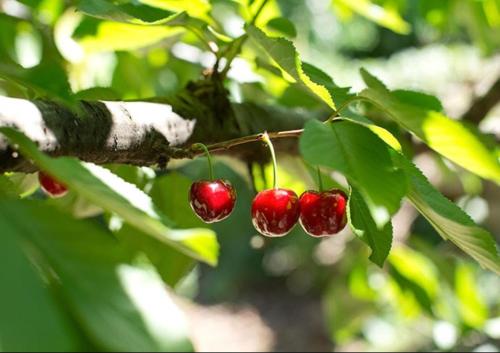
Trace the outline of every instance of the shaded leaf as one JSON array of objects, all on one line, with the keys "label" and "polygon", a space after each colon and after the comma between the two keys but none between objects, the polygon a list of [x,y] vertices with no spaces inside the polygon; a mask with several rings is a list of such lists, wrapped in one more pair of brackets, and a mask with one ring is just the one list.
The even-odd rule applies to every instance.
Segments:
[{"label": "shaded leaf", "polygon": [[40,168],[64,183],[73,191],[107,211],[115,213],[135,227],[182,252],[199,260],[215,265],[217,261],[218,251],[218,246],[215,234],[207,229],[176,230],[170,229],[172,222],[159,212],[149,196],[140,190],[134,185],[126,182],[106,169],[89,163],[84,163],[72,158],[65,158],[53,159],[40,152],[34,143],[21,133],[9,128],[0,128],[0,132],[6,135],[12,143],[17,144],[24,156],[34,161]]},{"label": "shaded leaf", "polygon": [[5,203],[0,201],[1,213],[16,235],[32,242],[38,249],[54,270],[60,282],[63,296],[68,303],[69,309],[93,343],[102,349],[114,351],[191,351],[192,347],[186,336],[186,326],[179,318],[178,312],[161,283],[145,270],[133,268],[127,264],[130,260],[129,255],[112,236],[91,223],[84,221],[76,221],[59,212],[55,209],[37,201],[21,201]]},{"label": "shaded leaf", "polygon": [[323,124],[318,121],[310,121],[306,125],[300,140],[300,150],[306,161],[314,165],[321,165],[331,168],[344,174],[352,185],[359,190],[367,202],[372,216],[380,229],[389,221],[391,215],[399,209],[401,199],[405,194],[407,188],[405,174],[393,164],[388,147],[379,137],[366,127],[348,121],[336,122],[332,124]]},{"label": "shaded leaf", "polygon": [[294,38],[297,36],[297,32],[294,24],[289,19],[282,17],[276,17],[278,18],[274,18],[267,22],[267,27],[275,31],[279,32],[289,38]]},{"label": "shaded leaf", "polygon": [[392,232],[392,223],[388,222],[382,229],[378,228],[375,221],[371,215],[368,207],[363,199],[361,194],[354,188],[351,188],[348,204],[348,218],[351,228],[356,235],[372,249],[370,260],[382,268],[391,248],[393,235]]},{"label": "shaded leaf", "polygon": [[74,103],[71,90],[65,70],[61,66],[54,62],[41,64],[32,68],[25,69],[18,65],[13,63],[4,63],[0,62],[0,78],[2,78],[13,81],[23,86],[32,90],[37,94],[41,96],[46,96],[58,99],[66,103],[70,104]]},{"label": "shaded leaf", "polygon": [[79,343],[75,338],[71,321],[65,315],[63,311],[44,283],[22,247],[22,243],[18,237],[20,231],[15,221],[26,223],[25,219],[20,219],[24,214],[18,214],[12,217],[7,213],[12,204],[0,199],[0,245],[0,279],[2,286],[0,293],[0,311],[2,315],[0,322],[0,333],[1,347],[3,351],[76,351]]},{"label": "shaded leaf", "polygon": [[409,178],[410,187],[407,196],[412,203],[417,209],[429,222],[444,239],[452,242],[466,253],[475,259],[482,266],[489,269],[500,275],[500,260],[494,239],[489,232],[477,226],[467,214],[455,204],[449,200],[433,187],[419,169],[411,162],[401,155],[399,155],[399,162],[402,168],[404,168]]}]

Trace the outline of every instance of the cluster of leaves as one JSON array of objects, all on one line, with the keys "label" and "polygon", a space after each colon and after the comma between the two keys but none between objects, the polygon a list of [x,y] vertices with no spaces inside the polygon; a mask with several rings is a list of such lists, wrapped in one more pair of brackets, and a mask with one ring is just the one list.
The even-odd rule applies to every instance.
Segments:
[{"label": "cluster of leaves", "polygon": [[271,38],[256,27],[249,27],[248,33],[269,55],[280,68],[330,107],[337,110],[339,117],[334,123],[328,124],[312,121],[307,124],[300,142],[302,156],[309,164],[324,166],[340,172],[345,175],[351,185],[350,212],[350,224],[356,234],[373,249],[372,260],[381,266],[389,253],[392,241],[392,229],[389,219],[399,210],[402,198],[406,196],[429,221],[443,238],[452,241],[484,266],[500,274],[500,265],[495,243],[490,234],[478,227],[461,209],[438,192],[412,162],[403,155],[397,138],[365,117],[360,117],[344,111],[347,103],[356,100],[366,101],[381,110],[404,130],[409,131],[438,153],[481,177],[500,183],[500,165],[494,152],[485,145],[477,134],[443,114],[441,105],[436,98],[415,91],[390,91],[376,78],[366,71],[361,73],[368,88],[356,95],[351,95],[341,91],[327,75],[311,65],[302,65],[292,43],[283,38]]},{"label": "cluster of leaves", "polygon": [[[63,0],[29,1],[23,0],[37,20],[0,14],[0,76],[8,81],[4,88],[9,95],[47,96],[70,104],[78,99],[140,98],[149,95],[171,94],[203,69],[201,60],[185,67],[185,59],[165,58],[166,46],[182,41],[212,54],[215,59],[235,57],[243,42],[242,56],[255,65],[255,72],[282,91],[279,95],[255,82],[236,81],[243,100],[264,101],[291,107],[328,110],[336,118],[330,123],[309,121],[300,140],[301,155],[307,163],[343,173],[350,185],[349,224],[354,233],[372,249],[370,260],[382,267],[387,258],[401,283],[415,282],[426,290],[427,298],[435,296],[434,284],[423,284],[400,263],[414,258],[398,248],[389,255],[392,245],[392,218],[400,208],[403,199],[407,198],[445,240],[449,240],[490,270],[500,274],[500,265],[495,242],[489,233],[475,224],[466,213],[432,186],[401,146],[401,136],[409,132],[443,157],[485,179],[500,183],[500,165],[497,157],[479,133],[446,116],[437,98],[413,91],[391,90],[366,71],[361,72],[367,88],[358,94],[351,94],[349,88],[340,87],[324,72],[310,64],[302,62],[292,42],[274,35],[296,36],[297,32],[292,22],[281,16],[275,2],[270,2],[255,24],[249,24],[264,3],[260,1],[167,1],[146,0],[134,2],[114,0],[76,1],[76,9],[65,9]],[[3,349],[28,350],[54,349],[67,350],[91,349],[124,350],[189,350],[193,349],[175,306],[162,286],[162,281],[173,287],[193,267],[195,259],[216,266],[219,248],[214,231],[201,227],[188,208],[186,198],[190,180],[201,176],[189,170],[158,176],[150,169],[125,166],[101,167],[69,158],[52,159],[40,153],[32,142],[15,130],[2,128],[1,132],[25,157],[69,186],[71,194],[63,200],[40,201],[32,175],[0,175],[0,227],[2,231],[2,257],[16,273],[2,266],[0,281],[10,284],[0,297],[6,315],[0,321],[0,344]],[[116,51],[119,58],[111,89],[96,87],[73,94],[67,73],[69,67],[76,76],[78,66],[57,40],[74,42],[87,54]],[[24,69],[15,51],[14,34],[20,27],[39,39],[43,48],[39,64]],[[217,16],[217,6],[239,15],[248,23],[244,33],[232,33],[222,25]],[[176,70],[177,85],[166,89],[160,85],[153,91],[141,87],[142,81]],[[347,8],[370,18],[372,1],[334,1],[335,8]],[[392,12],[386,12],[380,24],[400,32],[407,32],[407,24]],[[218,234],[228,234],[237,229],[247,236],[253,232],[247,225],[236,228],[235,222],[216,226]],[[245,181],[233,172],[227,172],[245,196],[248,205],[251,195]],[[376,122],[362,115],[367,107],[374,107],[386,117]],[[34,310],[42,313],[27,327],[21,318],[30,317]],[[238,208],[235,219],[249,216],[246,208]],[[135,92],[126,91],[130,82],[138,83]],[[141,58],[129,54],[136,49],[145,53]],[[352,108],[352,102],[363,102],[359,109]],[[75,22],[70,37],[64,34]],[[55,35],[47,34],[48,27]]]}]

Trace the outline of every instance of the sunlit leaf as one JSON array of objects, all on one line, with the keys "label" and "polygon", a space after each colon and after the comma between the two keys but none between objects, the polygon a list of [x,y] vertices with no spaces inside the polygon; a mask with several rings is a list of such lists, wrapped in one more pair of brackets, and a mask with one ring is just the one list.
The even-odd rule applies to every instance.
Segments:
[{"label": "sunlit leaf", "polygon": [[481,298],[479,284],[477,280],[477,273],[472,266],[465,263],[460,263],[457,267],[455,273],[455,288],[459,304],[459,310],[463,321],[471,327],[480,328],[484,325],[488,317],[488,308],[484,298]]},{"label": "sunlit leaf", "polygon": [[432,304],[439,292],[440,286],[437,268],[430,260],[423,255],[407,247],[399,245],[393,249],[389,257],[389,261],[393,272],[393,276],[402,290],[411,292],[419,304],[430,313],[432,313]]},{"label": "sunlit leaf", "polygon": [[132,50],[152,45],[166,38],[180,34],[184,30],[180,27],[160,26],[144,26],[125,23],[106,21],[101,21],[96,24],[97,26],[95,33],[83,36],[77,40],[86,52],[90,52]]},{"label": "sunlit leaf", "polygon": [[315,94],[329,106],[333,109],[335,109],[335,104],[329,91],[323,86],[313,81],[304,71],[298,54],[292,42],[289,41],[283,38],[272,38],[268,36],[261,30],[254,26],[248,26],[247,31],[248,35],[260,45],[267,53],[279,66],[284,72],[286,72],[293,81],[301,83],[311,90]]},{"label": "sunlit leaf", "polygon": [[[440,154],[464,168],[484,178],[500,183],[500,163],[492,151],[488,150],[476,133],[466,127],[458,121],[449,118],[439,111],[429,109],[429,107],[437,107],[437,103],[426,98],[426,103],[420,104],[423,99],[415,100],[416,94],[403,93],[403,98],[401,92],[395,94],[383,89],[377,84],[373,84],[375,78],[365,72],[364,77],[373,77],[369,80],[364,79],[369,88],[361,92],[360,96],[372,103],[403,127],[411,132],[421,139],[430,147]],[[412,102],[420,103],[418,105],[409,104]]]},{"label": "sunlit leaf", "polygon": [[388,28],[395,32],[402,34],[408,34],[411,30],[410,24],[404,20],[401,16],[394,8],[384,7],[377,4],[370,0],[358,0],[354,1],[346,0],[333,0],[335,5],[350,9],[352,11],[364,17],[365,17],[381,26]]},{"label": "sunlit leaf", "polygon": [[392,246],[392,224],[390,221],[381,229],[379,229],[360,193],[356,189],[351,188],[348,204],[348,217],[351,228],[356,235],[372,249],[370,260],[382,268]]},{"label": "sunlit leaf", "polygon": [[169,11],[146,5],[139,2],[126,2],[110,0],[80,0],[78,3],[78,9],[87,14],[95,17],[117,21],[126,22],[137,20],[140,22],[149,23],[155,23],[167,19],[176,13]]}]

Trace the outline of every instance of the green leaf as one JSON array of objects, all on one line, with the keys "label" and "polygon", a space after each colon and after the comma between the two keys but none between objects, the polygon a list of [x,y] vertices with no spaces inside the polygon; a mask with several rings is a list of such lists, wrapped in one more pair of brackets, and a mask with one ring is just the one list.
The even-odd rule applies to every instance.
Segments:
[{"label": "green leaf", "polygon": [[369,129],[361,125],[347,121],[336,122],[331,124],[324,124],[318,121],[310,121],[306,125],[300,140],[300,151],[307,162],[314,165],[320,165],[334,169],[344,174],[352,185],[356,187],[367,201],[371,214],[379,228],[383,227],[389,220],[391,215],[399,209],[401,200],[407,189],[405,174],[393,164],[388,147],[380,138]]},{"label": "green leaf", "polygon": [[20,196],[19,195],[16,191],[15,185],[12,182],[8,177],[4,175],[0,175],[0,197],[18,198]]},{"label": "green leaf", "polygon": [[168,175],[156,178],[150,194],[157,207],[175,223],[176,227],[183,228],[193,228],[206,226],[197,216],[196,216],[187,202],[190,188],[192,183],[191,179],[188,178],[177,172],[170,172]]},{"label": "green leaf", "polygon": [[153,23],[163,21],[175,14],[173,12],[146,5],[139,2],[127,2],[112,0],[80,0],[78,3],[78,9],[88,15],[104,19],[108,19],[121,22],[129,22],[135,20],[145,23]]},{"label": "green leaf", "polygon": [[34,143],[21,133],[9,128],[0,128],[0,132],[7,136],[12,143],[17,145],[24,156],[34,161],[39,167],[67,185],[72,190],[96,205],[101,207],[105,210],[115,213],[138,229],[188,255],[212,265],[217,264],[218,250],[218,245],[215,234],[207,229],[173,230],[168,227],[173,223],[159,212],[149,196],[140,190],[134,185],[126,182],[106,169],[89,163],[84,163],[72,158],[63,158],[53,159],[40,152]]},{"label": "green leaf", "polygon": [[420,107],[409,103],[415,101],[416,94],[412,94],[411,100],[405,93],[406,98],[401,99],[401,93],[395,93],[384,90],[367,80],[366,82],[369,87],[360,93],[360,97],[370,102],[383,111],[387,113],[389,117],[424,141],[430,147],[440,154],[464,168],[484,178],[500,183],[500,163],[494,153],[483,144],[477,134],[466,127],[458,121],[449,118],[439,111],[429,109],[429,105],[436,106],[435,102],[431,103],[427,100]]},{"label": "green leaf", "polygon": [[348,0],[332,0],[335,5],[344,7],[380,25],[400,34],[409,34],[411,31],[411,27],[409,23],[407,23],[395,9],[381,6],[370,0],[358,0],[354,1]]},{"label": "green leaf", "polygon": [[39,186],[38,175],[37,173],[32,173],[28,174],[24,173],[8,173],[7,176],[9,180],[12,184],[16,193],[22,198],[26,197],[31,195],[38,190]]},{"label": "green leaf", "polygon": [[182,253],[175,250],[164,243],[156,239],[151,237],[137,229],[125,224],[119,229],[115,231],[116,236],[129,247],[132,253],[141,253],[145,254],[151,263],[156,269],[164,282],[171,287],[175,287],[182,278],[194,267],[195,263],[192,258]]},{"label": "green leaf", "polygon": [[89,338],[101,349],[113,351],[191,351],[192,347],[186,336],[187,328],[181,316],[161,283],[153,273],[129,266],[130,256],[109,233],[86,221],[76,221],[39,201],[28,201],[4,202],[0,201],[1,214],[17,236],[32,242],[50,265],[57,276],[64,300],[67,301],[68,308]]},{"label": "green leaf", "polygon": [[135,24],[109,21],[103,21],[91,18],[88,18],[83,20],[74,33],[74,37],[85,51],[89,53],[107,51],[125,51],[134,50],[155,44],[169,37],[173,37],[182,33],[184,29],[177,27],[172,27],[166,23],[161,26],[147,26]]},{"label": "green leaf", "polygon": [[16,223],[28,223],[21,213],[10,216],[9,211],[13,204],[5,200],[0,200],[0,261],[0,279],[2,286],[0,293],[0,310],[2,317],[0,321],[0,344],[2,351],[76,351],[78,346],[72,331],[72,323],[67,317],[46,286],[28,257],[25,249],[23,249],[22,242],[18,237],[20,229]]},{"label": "green leaf", "polygon": [[78,100],[90,100],[88,101],[97,100],[102,100],[111,101],[123,99],[122,98],[119,93],[111,88],[107,87],[95,87],[87,89],[78,92],[74,94],[74,98]]},{"label": "green leaf", "polygon": [[[181,253],[176,251],[155,239],[147,236],[129,227],[125,226],[118,231],[117,235],[131,244],[132,247],[145,253],[151,262],[156,268],[164,281],[172,287],[176,285],[194,266],[194,261],[189,257]],[[174,222],[177,228],[188,228],[203,227],[204,223],[195,216],[189,205],[187,197],[191,183],[190,179],[176,172],[172,172],[167,175],[156,179],[150,193],[153,200],[160,210]]]},{"label": "green leaf", "polygon": [[61,66],[54,62],[44,63],[29,69],[25,69],[16,64],[10,63],[2,63],[0,60],[0,77],[17,83],[27,88],[31,89],[37,94],[41,96],[46,96],[58,99],[66,103],[70,104],[74,103],[71,90],[65,70]]},{"label": "green leaf", "polygon": [[391,248],[393,236],[392,231],[392,223],[388,222],[382,229],[378,228],[375,221],[371,215],[368,207],[363,199],[361,194],[355,188],[351,188],[348,204],[348,217],[351,228],[356,235],[372,249],[370,260],[382,268]]},{"label": "green leaf", "polygon": [[330,107],[330,108],[335,109],[335,104],[332,96],[326,87],[313,81],[304,71],[298,54],[292,42],[283,38],[272,38],[268,36],[261,30],[254,26],[250,25],[247,29],[248,35],[266,51],[268,55],[272,58],[283,71],[289,75],[292,81],[301,83],[302,84],[309,89]]},{"label": "green leaf", "polygon": [[433,310],[432,306],[440,289],[440,282],[437,269],[434,263],[427,257],[405,246],[399,245],[393,249],[389,257],[390,267],[391,274],[402,290],[411,292],[422,308],[426,309],[431,315]]},{"label": "green leaf", "polygon": [[337,86],[331,77],[323,71],[315,66],[307,62],[303,62],[302,66],[303,70],[311,79],[313,81],[323,86],[327,89],[335,104],[339,109],[350,99],[356,95],[350,93],[350,87],[341,87]]},{"label": "green leaf", "polygon": [[365,69],[361,67],[360,72],[361,75],[363,80],[368,87],[384,92],[389,92],[389,90],[386,86],[381,80],[374,76]]},{"label": "green leaf", "polygon": [[294,24],[289,19],[282,17],[277,17],[268,21],[266,25],[269,29],[279,32],[289,38],[294,38],[297,36],[297,32]]},{"label": "green leaf", "polygon": [[481,293],[477,279],[477,274],[473,267],[465,263],[459,263],[455,272],[455,290],[458,299],[459,309],[462,319],[468,326],[479,329],[482,328],[489,316],[487,304],[484,299],[480,294]]},{"label": "green leaf", "polygon": [[426,94],[426,93],[407,90],[395,90],[391,92],[393,96],[402,102],[430,110],[438,111],[439,112],[443,111],[443,107],[439,99],[432,95]]},{"label": "green leaf", "polygon": [[407,196],[412,203],[417,209],[429,222],[444,239],[452,242],[466,253],[475,259],[483,267],[489,269],[500,275],[500,260],[494,239],[489,232],[477,226],[467,214],[455,204],[449,200],[433,187],[419,169],[411,162],[403,156],[399,154],[399,163],[405,170],[410,179],[410,187]]}]

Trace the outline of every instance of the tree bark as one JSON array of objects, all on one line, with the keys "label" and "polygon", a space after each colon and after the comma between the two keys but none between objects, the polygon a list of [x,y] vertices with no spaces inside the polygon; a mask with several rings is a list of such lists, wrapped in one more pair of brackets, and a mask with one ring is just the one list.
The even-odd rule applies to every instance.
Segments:
[{"label": "tree bark", "polygon": [[[69,108],[54,101],[44,100],[28,100],[0,97],[0,127],[13,127],[22,132],[34,141],[42,151],[52,156],[70,156],[98,164],[119,163],[147,166],[154,165],[164,166],[170,159],[188,157],[185,147],[197,142],[210,144],[265,131],[278,131],[302,128],[305,122],[309,119],[318,117],[318,113],[311,115],[299,110],[292,110],[246,103],[242,104],[231,104],[227,99],[225,93],[215,92],[209,87],[198,84],[170,99],[136,102],[92,102],[82,101],[75,107]],[[36,171],[36,167],[16,153],[5,138],[0,135],[0,171],[32,172]],[[256,153],[251,145],[235,149],[234,153],[245,159],[262,159],[262,153]]]}]

